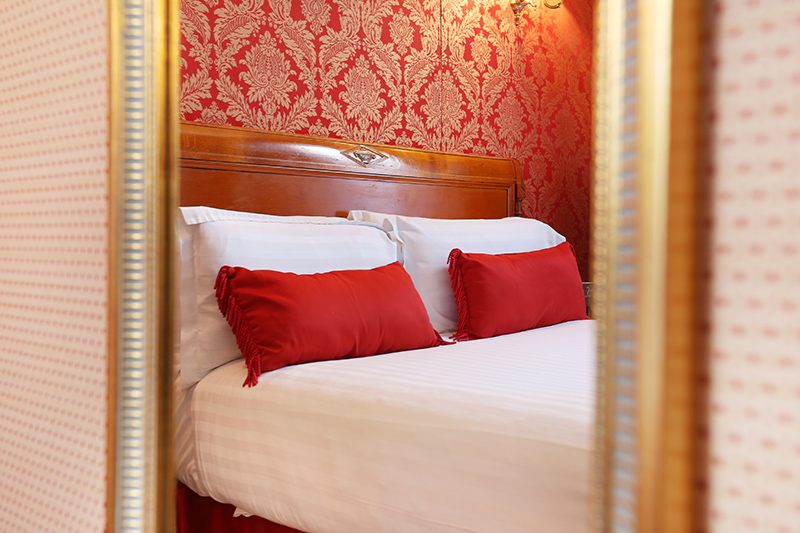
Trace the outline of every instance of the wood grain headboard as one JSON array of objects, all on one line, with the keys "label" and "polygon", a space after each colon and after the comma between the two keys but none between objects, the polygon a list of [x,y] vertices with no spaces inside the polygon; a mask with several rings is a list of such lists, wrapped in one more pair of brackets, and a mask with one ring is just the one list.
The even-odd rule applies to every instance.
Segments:
[{"label": "wood grain headboard", "polygon": [[513,159],[446,153],[399,147],[249,130],[229,127],[181,123],[181,153],[180,206],[202,205],[244,211],[282,215],[345,216],[352,209],[438,218],[499,218],[519,214],[519,199],[522,195],[522,173],[520,164]]}]

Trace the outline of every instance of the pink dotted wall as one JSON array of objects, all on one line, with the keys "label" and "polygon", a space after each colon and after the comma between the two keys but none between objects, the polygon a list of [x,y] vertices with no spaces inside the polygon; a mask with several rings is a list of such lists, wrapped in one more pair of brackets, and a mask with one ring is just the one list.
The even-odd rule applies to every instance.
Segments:
[{"label": "pink dotted wall", "polygon": [[713,61],[712,175],[711,296],[710,307],[709,530],[722,533],[749,531],[783,533],[800,533],[800,1],[722,0],[715,5],[715,47]]},{"label": "pink dotted wall", "polygon": [[0,2],[0,532],[100,532],[105,529],[107,386],[107,296],[108,84],[107,2],[103,0],[27,0]]}]

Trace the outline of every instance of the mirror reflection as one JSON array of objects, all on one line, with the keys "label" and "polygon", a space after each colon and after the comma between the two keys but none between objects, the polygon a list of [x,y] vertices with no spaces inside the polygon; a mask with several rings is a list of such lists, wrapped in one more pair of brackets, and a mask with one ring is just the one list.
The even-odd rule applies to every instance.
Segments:
[{"label": "mirror reflection", "polygon": [[531,6],[516,18],[508,3],[231,2],[211,8],[199,1],[181,5],[181,178],[177,234],[180,248],[176,445],[178,531],[239,531],[258,526],[276,531],[586,531],[589,521],[589,471],[592,460],[595,384],[595,325],[588,317],[583,282],[588,280],[593,2],[585,0],[553,9]]}]

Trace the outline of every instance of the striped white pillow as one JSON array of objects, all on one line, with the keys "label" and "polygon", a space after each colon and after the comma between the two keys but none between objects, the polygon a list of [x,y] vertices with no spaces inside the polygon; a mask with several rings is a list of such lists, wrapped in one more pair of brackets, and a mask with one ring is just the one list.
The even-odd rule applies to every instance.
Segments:
[{"label": "striped white pillow", "polygon": [[535,219],[512,217],[497,219],[437,219],[385,214],[366,211],[351,211],[347,218],[382,224],[399,244],[401,248],[401,259],[424,303],[433,326],[443,337],[456,333],[457,309],[448,271],[447,259],[453,249],[458,248],[467,253],[482,253],[493,254],[527,252],[553,247],[564,242],[565,238],[548,225]]},{"label": "striped white pillow", "polygon": [[180,274],[178,283],[179,297],[180,332],[176,336],[176,355],[180,360],[180,380],[182,390],[190,387],[215,368],[241,356],[233,334],[218,308],[214,290],[214,283],[220,268],[225,265],[303,274],[353,269],[370,269],[397,261],[397,246],[380,226],[372,223],[351,221],[336,217],[283,217],[223,210],[205,207],[181,207],[177,224]]}]

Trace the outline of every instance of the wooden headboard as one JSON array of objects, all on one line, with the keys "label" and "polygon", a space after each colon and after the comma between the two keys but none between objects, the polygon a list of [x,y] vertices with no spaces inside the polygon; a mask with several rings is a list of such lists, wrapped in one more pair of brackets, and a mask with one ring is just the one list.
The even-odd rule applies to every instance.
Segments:
[{"label": "wooden headboard", "polygon": [[519,199],[522,195],[522,173],[520,164],[513,159],[446,153],[399,147],[249,130],[229,127],[181,123],[181,153],[180,206],[201,205],[243,211],[283,215],[345,216],[352,209],[438,218],[499,218],[519,214]]}]

